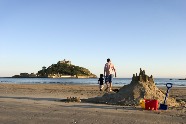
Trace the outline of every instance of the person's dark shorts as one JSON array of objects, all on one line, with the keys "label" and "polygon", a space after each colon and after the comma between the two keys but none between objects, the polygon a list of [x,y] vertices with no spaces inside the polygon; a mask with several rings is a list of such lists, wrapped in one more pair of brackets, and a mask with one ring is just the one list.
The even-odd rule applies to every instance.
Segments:
[{"label": "person's dark shorts", "polygon": [[111,74],[105,77],[105,82],[108,83],[106,82],[112,83],[113,78],[113,74]]}]

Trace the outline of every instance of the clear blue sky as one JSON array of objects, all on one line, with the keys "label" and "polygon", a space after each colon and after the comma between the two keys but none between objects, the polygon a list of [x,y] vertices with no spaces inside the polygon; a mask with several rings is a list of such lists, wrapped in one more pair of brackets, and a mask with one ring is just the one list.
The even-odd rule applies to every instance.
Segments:
[{"label": "clear blue sky", "polygon": [[103,72],[103,67],[107,58],[111,58],[116,67],[118,77],[132,77],[132,73],[138,73],[140,67],[146,70],[146,74],[156,77],[185,78],[186,74],[186,0],[0,0],[0,77],[11,76],[22,72],[35,73],[44,66],[48,67],[50,64],[55,64],[60,60],[66,59],[72,61],[72,64],[87,68],[93,73],[97,75]]}]

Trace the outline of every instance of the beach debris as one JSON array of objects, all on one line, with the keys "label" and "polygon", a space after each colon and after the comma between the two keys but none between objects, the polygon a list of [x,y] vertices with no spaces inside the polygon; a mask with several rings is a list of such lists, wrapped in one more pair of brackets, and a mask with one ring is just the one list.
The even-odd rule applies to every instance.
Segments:
[{"label": "beach debris", "polygon": [[[158,100],[159,103],[161,103],[165,100],[164,99],[165,94],[160,90],[158,88],[155,83],[152,75],[150,76],[149,76],[145,74],[145,70],[143,70],[140,68],[139,76],[137,73],[133,75],[131,83],[127,85],[125,85],[119,89],[119,92],[109,92],[100,97],[91,98],[87,99],[88,102],[103,103],[107,102],[109,104],[114,104],[130,106],[138,106],[140,105],[140,101],[141,99],[154,100]],[[177,106],[179,105],[174,98],[168,97],[167,101],[167,105],[172,106]]]},{"label": "beach debris", "polygon": [[66,102],[81,102],[81,101],[80,97],[67,97]]},{"label": "beach debris", "polygon": [[117,93],[118,91],[119,93],[119,89],[112,89],[112,91]]}]

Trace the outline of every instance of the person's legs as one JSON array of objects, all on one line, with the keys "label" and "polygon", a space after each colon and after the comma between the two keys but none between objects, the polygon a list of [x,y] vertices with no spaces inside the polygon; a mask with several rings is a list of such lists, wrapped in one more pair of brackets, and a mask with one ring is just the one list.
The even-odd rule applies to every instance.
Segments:
[{"label": "person's legs", "polygon": [[112,91],[112,81],[110,84],[110,91]]},{"label": "person's legs", "polygon": [[105,91],[107,91],[110,85],[109,82],[109,76],[106,76],[105,78],[105,82],[107,87],[106,87]]},{"label": "person's legs", "polygon": [[100,90],[101,92],[103,90],[104,86],[105,85],[101,85]]},{"label": "person's legs", "polygon": [[101,90],[101,85],[99,85],[99,89]]},{"label": "person's legs", "polygon": [[112,91],[112,85],[113,75],[111,75],[113,74],[109,75],[109,87],[110,89],[108,90]]}]

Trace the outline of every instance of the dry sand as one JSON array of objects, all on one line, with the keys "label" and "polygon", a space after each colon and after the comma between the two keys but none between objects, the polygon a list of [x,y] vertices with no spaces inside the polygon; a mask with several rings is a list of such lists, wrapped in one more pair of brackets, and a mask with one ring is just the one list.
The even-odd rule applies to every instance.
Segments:
[{"label": "dry sand", "polygon": [[[155,111],[145,110],[138,106],[121,106],[117,105],[97,104],[83,102],[87,99],[100,96],[100,97],[106,93],[99,91],[98,86],[82,85],[74,85],[52,84],[0,84],[0,124],[27,124],[31,123],[44,124],[74,124],[72,123],[81,124],[143,124],[155,123],[160,124],[186,124],[186,109],[185,105],[175,108],[169,108],[169,110],[159,110]],[[175,88],[175,87],[170,90],[170,96],[176,98],[180,102],[186,101],[186,88]],[[79,97],[82,101],[81,103],[73,102],[63,102],[68,97]],[[165,92],[166,88],[159,88]],[[114,88],[119,88],[118,86]]]}]

